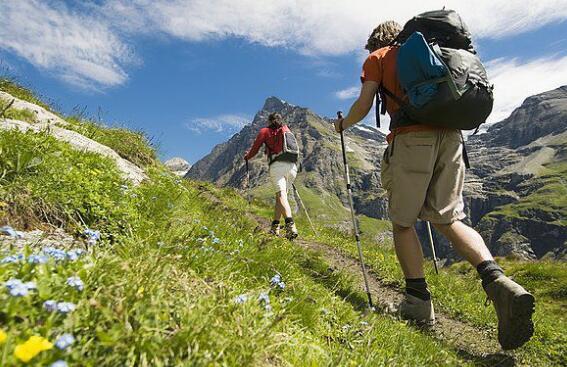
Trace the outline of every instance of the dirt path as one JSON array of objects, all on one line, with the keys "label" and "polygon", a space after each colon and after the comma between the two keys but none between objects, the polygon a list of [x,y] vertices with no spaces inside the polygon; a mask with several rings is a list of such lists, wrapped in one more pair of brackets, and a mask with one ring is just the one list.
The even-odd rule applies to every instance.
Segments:
[{"label": "dirt path", "polygon": [[[416,326],[411,326],[450,346],[458,353],[460,357],[479,366],[518,366],[522,365],[514,356],[513,352],[504,352],[499,345],[494,331],[486,330],[473,326],[465,322],[455,319],[440,311],[436,311],[436,324],[432,327],[423,328]],[[298,239],[293,241],[308,251],[313,251],[321,255],[324,260],[329,266],[328,272],[342,271],[352,276],[356,281],[361,291],[365,294],[364,284],[359,261],[335,248],[319,243]],[[376,273],[372,271],[371,267],[366,265],[369,272],[368,280],[374,304],[380,313],[395,314],[393,306],[398,304],[403,295],[400,290],[384,283]],[[255,217],[263,228],[267,228],[270,224],[265,218]],[[354,307],[360,307],[360,303],[355,303]]]},{"label": "dirt path", "polygon": [[[467,323],[450,317],[442,312],[436,311],[436,326],[425,328],[416,327],[421,331],[453,347],[462,358],[482,366],[519,366],[512,353],[502,351],[493,332],[475,327]],[[338,270],[348,273],[356,279],[361,291],[365,294],[363,279],[360,266],[357,260],[336,249],[323,244],[310,242],[303,240],[294,241],[304,248],[319,253],[330,266],[329,272]],[[394,314],[393,305],[397,305],[402,297],[402,293],[397,289],[383,283],[367,264],[369,271],[368,281],[375,306],[383,313]]]}]

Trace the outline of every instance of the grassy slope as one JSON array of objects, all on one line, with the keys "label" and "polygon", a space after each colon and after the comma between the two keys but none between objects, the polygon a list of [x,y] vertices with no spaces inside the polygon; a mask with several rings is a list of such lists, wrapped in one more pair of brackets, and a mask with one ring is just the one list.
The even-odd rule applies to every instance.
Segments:
[{"label": "grassy slope", "polygon": [[[464,365],[454,351],[396,320],[378,315],[362,316],[347,302],[334,295],[331,289],[340,288],[346,294],[354,292],[351,282],[344,273],[321,279],[317,274],[327,266],[321,259],[305,253],[290,243],[253,231],[257,225],[242,215],[243,199],[232,190],[218,190],[209,186],[180,180],[153,163],[146,166],[150,180],[136,188],[126,187],[112,161],[93,154],[76,151],[44,134],[0,131],[0,168],[3,173],[0,184],[0,222],[32,227],[48,222],[77,234],[87,226],[102,231],[102,240],[79,262],[50,262],[43,265],[21,263],[0,265],[0,283],[12,278],[37,282],[38,290],[25,297],[11,297],[5,289],[0,290],[0,328],[9,336],[0,348],[0,365],[15,365],[14,348],[32,335],[41,335],[52,341],[63,332],[73,333],[78,340],[69,353],[52,350],[43,352],[32,361],[44,365],[62,357],[72,365],[127,365],[158,366],[187,365]],[[41,304],[48,299],[71,301],[77,304],[77,310],[68,316],[46,313]],[[63,284],[69,275],[79,275],[85,283],[85,291],[76,292]],[[282,292],[270,287],[269,278],[279,272],[287,285]],[[257,298],[263,292],[268,292],[272,309],[268,310]],[[235,296],[247,294],[250,300],[242,304],[235,304]],[[22,250],[28,255],[39,250],[32,247]],[[4,248],[4,255],[15,252]]]},{"label": "grassy slope", "polygon": [[550,223],[567,226],[567,161],[560,161],[545,165],[545,171],[540,176],[533,179],[541,187],[525,197],[523,197],[517,202],[503,206],[490,213],[490,216],[501,216],[519,218],[524,218],[529,217],[531,210],[537,210],[546,213],[549,217],[554,218]]},{"label": "grassy slope", "polygon": [[[540,366],[559,365],[567,356],[567,337],[564,332],[567,328],[567,324],[564,315],[567,305],[567,270],[563,263],[547,262],[528,263],[499,259],[506,271],[536,296],[537,302],[535,317],[536,331],[534,338],[526,346],[515,353],[518,359],[527,365]],[[481,287],[475,270],[469,264],[461,263],[442,269],[440,275],[435,275],[432,264],[428,262],[426,266],[428,282],[432,291],[436,308],[458,318],[496,333],[496,316],[492,306],[484,307],[484,303],[486,296]],[[316,224],[318,235],[314,235],[310,229],[306,217],[301,213],[295,218],[303,236],[340,249],[353,257],[357,257],[356,247],[351,235],[328,226],[329,222],[336,223],[344,220],[349,223],[350,215],[348,211],[330,209],[326,214],[331,213],[332,221],[320,215],[330,206],[322,204],[319,196],[309,194],[309,190],[299,184],[299,190]],[[361,225],[365,260],[371,267],[385,282],[402,288],[403,277],[396,258],[390,237],[380,243],[376,243],[376,234],[392,229],[388,222],[360,216],[359,221]],[[253,211],[268,218],[272,215],[272,207],[267,207],[264,200],[257,200]]]},{"label": "grassy slope", "polygon": [[[537,297],[536,313],[534,317],[536,325],[536,334],[533,340],[516,354],[526,364],[544,366],[558,364],[567,357],[567,337],[564,332],[567,328],[564,312],[567,308],[567,269],[562,263],[548,262],[529,263],[525,262],[516,262],[503,259],[499,260],[508,272]],[[443,269],[439,276],[435,275],[432,264],[427,263],[428,280],[434,296],[436,308],[442,310],[455,317],[495,332],[496,316],[491,305],[487,307],[483,306],[486,297],[480,286],[477,274],[472,267],[464,263],[456,264],[449,268]],[[327,225],[343,222],[350,223],[350,214],[339,201],[329,203],[325,197],[302,185],[300,174],[297,185],[301,195],[316,224],[319,235],[315,236],[309,227],[306,217],[300,212],[296,219],[302,234],[316,241],[342,249],[354,257],[358,257],[352,236]],[[544,185],[535,192],[516,203],[501,207],[496,213],[501,215],[516,216],[529,215],[529,210],[534,208],[557,213],[563,213],[557,223],[562,223],[567,216],[567,194],[565,182],[567,175],[565,162],[545,165],[546,170],[537,179],[543,181]],[[363,238],[365,259],[386,283],[402,287],[403,276],[397,263],[391,240],[387,238],[383,243],[376,243],[376,235],[382,232],[391,230],[391,223],[364,216],[358,216]],[[265,206],[270,194],[269,186],[262,189],[257,201],[258,207],[254,208],[257,214],[270,217],[273,209]]]},{"label": "grassy slope", "polygon": [[[65,331],[73,333],[79,341],[68,356],[49,350],[33,361],[46,363],[60,357],[81,365],[247,365],[464,365],[454,351],[397,321],[378,315],[363,317],[333,292],[352,293],[353,286],[347,275],[339,273],[328,279],[318,276],[326,266],[323,260],[305,253],[288,243],[254,231],[256,224],[242,216],[243,199],[231,190],[218,190],[206,185],[180,181],[154,164],[148,166],[151,181],[137,188],[125,188],[112,162],[91,154],[78,152],[43,135],[0,132],[0,148],[11,153],[0,155],[0,166],[5,173],[0,184],[0,221],[34,226],[48,220],[75,233],[83,230],[82,222],[103,232],[102,243],[89,251],[89,256],[79,262],[65,265],[52,263],[39,267],[21,264],[0,266],[0,282],[13,277],[38,281],[40,291],[25,298],[10,298],[4,289],[0,293],[0,326],[9,336],[0,352],[5,366],[13,363],[13,347],[32,334],[47,336],[50,340]],[[517,354],[526,362],[533,365],[553,365],[565,359],[565,268],[552,263],[529,264],[506,262],[504,266],[538,296],[536,339]],[[467,321],[489,328],[494,325],[494,313],[482,307],[483,296],[473,271],[468,266],[457,264],[437,277],[428,272],[437,307]],[[401,276],[389,243],[364,247],[367,260],[386,281],[399,285]],[[48,298],[71,300],[78,303],[78,311],[67,317],[46,315],[40,304]],[[354,254],[354,244],[351,237],[321,225],[318,240]],[[85,282],[85,291],[77,295],[60,284],[70,274],[79,274]],[[269,280],[277,271],[282,275],[287,288],[281,293],[270,287]],[[273,309],[270,313],[256,300],[260,292],[269,292]],[[241,305],[234,304],[234,298],[240,294],[249,294],[249,301]],[[386,223],[361,223],[378,231],[389,228]],[[317,198],[301,189],[304,199],[313,208]],[[18,155],[27,157],[28,164],[16,165],[13,158]],[[269,215],[269,208],[257,207],[259,212]],[[305,229],[305,220],[301,215],[298,220]]]}]

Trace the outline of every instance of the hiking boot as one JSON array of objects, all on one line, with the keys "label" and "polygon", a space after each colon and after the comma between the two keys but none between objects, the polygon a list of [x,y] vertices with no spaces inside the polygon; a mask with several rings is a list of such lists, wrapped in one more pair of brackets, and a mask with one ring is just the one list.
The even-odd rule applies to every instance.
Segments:
[{"label": "hiking boot", "polygon": [[287,222],[285,225],[286,237],[287,239],[292,240],[298,237],[298,231],[294,222]]},{"label": "hiking boot", "polygon": [[498,339],[500,344],[504,350],[516,349],[524,344],[530,339],[534,332],[533,323],[531,318],[534,311],[534,305],[535,301],[534,297],[518,284],[505,276],[501,276],[487,285],[485,288],[488,298],[494,305],[498,319]]},{"label": "hiking boot", "polygon": [[433,325],[435,322],[435,317],[433,305],[431,300],[423,300],[419,298],[412,295],[406,293],[404,296],[404,300],[400,303],[398,310],[400,317],[406,320],[414,321],[418,324],[425,325]]},{"label": "hiking boot", "polygon": [[280,234],[280,227],[279,222],[277,223],[273,223],[272,222],[271,227],[269,231],[269,234],[277,236],[281,235]]}]

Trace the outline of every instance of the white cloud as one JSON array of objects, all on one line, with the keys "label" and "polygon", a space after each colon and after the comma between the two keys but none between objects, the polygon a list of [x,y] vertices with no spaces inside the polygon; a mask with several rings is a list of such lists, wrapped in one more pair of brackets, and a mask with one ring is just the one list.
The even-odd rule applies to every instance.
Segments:
[{"label": "white cloud", "polygon": [[69,82],[81,85],[112,86],[123,84],[129,78],[125,67],[135,60],[129,43],[141,37],[174,38],[191,42],[211,41],[234,37],[269,47],[286,47],[307,55],[338,55],[361,50],[371,29],[380,21],[394,19],[402,23],[417,13],[444,6],[458,10],[477,37],[497,38],[527,32],[545,25],[567,19],[567,0],[512,1],[508,0],[426,0],[418,1],[402,0],[387,4],[374,0],[280,0],[276,1],[240,0],[101,0],[97,2],[73,2],[73,7],[67,7],[64,2],[52,0],[0,0],[0,48],[15,53],[40,68],[53,72]]},{"label": "white cloud", "polygon": [[244,115],[236,114],[223,114],[218,116],[194,118],[184,125],[190,130],[198,134],[207,133],[205,132],[222,133],[233,134],[239,131],[244,126],[250,122],[250,118]]},{"label": "white cloud", "polygon": [[360,86],[354,86],[335,92],[335,97],[339,99],[344,100],[352,99],[358,97],[360,90]]},{"label": "white cloud", "polygon": [[488,122],[496,122],[508,117],[510,113],[522,103],[524,99],[532,95],[544,92],[567,84],[567,56],[554,58],[540,58],[521,63],[518,59],[496,59],[486,64],[490,80],[495,86],[494,94],[495,96],[495,103],[493,111]]},{"label": "white cloud", "polygon": [[13,53],[25,59],[40,69],[48,70],[70,83],[89,88],[119,85],[125,82],[127,78],[126,65],[134,61],[133,55],[129,47],[113,32],[105,21],[90,15],[73,11],[61,3],[30,0],[0,1],[0,48]]},{"label": "white cloud", "polygon": [[174,37],[192,41],[236,37],[267,46],[287,46],[308,55],[341,54],[362,48],[369,33],[376,24],[384,20],[393,19],[403,23],[417,13],[446,6],[459,11],[476,36],[494,38],[526,32],[550,23],[567,19],[567,0],[542,0],[529,2],[502,0],[447,0],[397,1],[384,6],[383,2],[372,0],[345,1],[341,0],[283,0],[275,1],[233,0],[108,0],[103,7],[105,13],[124,28],[134,32],[161,32]]}]

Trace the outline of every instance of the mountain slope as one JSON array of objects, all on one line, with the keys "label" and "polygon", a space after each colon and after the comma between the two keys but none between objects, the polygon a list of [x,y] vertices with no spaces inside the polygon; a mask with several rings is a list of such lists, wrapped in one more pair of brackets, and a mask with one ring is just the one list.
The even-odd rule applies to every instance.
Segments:
[{"label": "mountain slope", "polygon": [[[297,183],[298,188],[322,221],[331,223],[338,222],[335,213],[339,212],[343,218],[347,218],[344,206],[347,202],[344,181],[340,141],[330,121],[322,118],[305,108],[294,106],[275,97],[271,97],[266,100],[262,109],[257,113],[252,122],[226,142],[215,147],[211,153],[193,165],[186,177],[215,183],[220,186],[228,186],[241,189],[246,189],[244,154],[251,146],[260,128],[266,126],[268,115],[273,112],[281,113],[289,126],[297,137],[301,154],[301,169]],[[359,213],[381,218],[385,216],[383,197],[384,193],[380,186],[380,161],[385,147],[383,134],[376,129],[368,126],[361,126],[350,130],[345,134],[346,138],[347,151],[353,183],[355,204]],[[268,168],[262,152],[250,162],[251,185],[257,198],[267,199],[274,195],[268,180]],[[317,204],[317,198],[324,202]]]},{"label": "mountain slope", "polygon": [[471,216],[473,224],[477,224],[482,234],[495,254],[502,255],[512,253],[523,258],[540,258],[546,255],[557,258],[564,258],[567,254],[567,183],[567,86],[530,97],[506,119],[491,126],[486,133],[469,139],[472,165],[468,181],[480,183],[480,189],[475,193],[469,192],[469,206],[478,208]]},{"label": "mountain slope", "polygon": [[[467,145],[472,167],[467,173],[464,193],[468,223],[479,228],[494,254],[505,256],[510,254],[527,260],[547,256],[562,259],[565,255],[566,225],[563,221],[567,204],[562,200],[565,175],[564,163],[567,158],[567,87],[563,87],[527,99],[509,118],[490,127],[486,133],[468,138]],[[241,158],[250,146],[258,130],[265,125],[268,113],[281,112],[293,131],[298,135],[302,156],[303,173],[299,175],[298,184],[303,195],[313,199],[308,203],[317,210],[317,219],[323,223],[337,222],[336,217],[349,218],[345,212],[346,196],[342,179],[342,166],[339,140],[329,120],[319,117],[307,109],[292,105],[270,96],[251,123],[228,141],[215,147],[211,153],[195,164],[186,177],[213,182],[220,186],[228,186],[245,189],[245,168]],[[385,147],[383,134],[371,127],[359,125],[347,131],[347,149],[353,182],[355,207],[358,213],[378,219],[387,219],[387,199],[380,185],[380,162]],[[256,197],[266,200],[272,195],[267,180],[267,167],[260,157],[252,162],[251,183]],[[435,233],[441,257],[459,259],[447,241]],[[418,230],[424,243],[427,237],[423,223],[418,223]],[[544,197],[558,196],[552,203]],[[425,254],[430,254],[429,246],[424,246]]]}]

